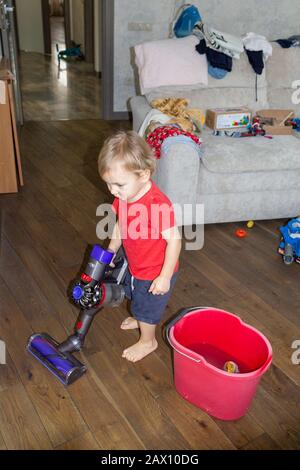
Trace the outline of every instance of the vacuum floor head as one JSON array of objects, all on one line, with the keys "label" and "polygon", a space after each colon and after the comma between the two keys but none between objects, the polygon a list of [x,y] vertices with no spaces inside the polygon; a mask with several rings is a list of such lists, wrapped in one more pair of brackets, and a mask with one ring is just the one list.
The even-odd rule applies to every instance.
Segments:
[{"label": "vacuum floor head", "polygon": [[51,337],[45,333],[35,334],[28,339],[27,350],[37,359],[65,385],[69,385],[82,376],[86,371],[86,367],[70,353],[61,353],[58,348],[59,344]]}]

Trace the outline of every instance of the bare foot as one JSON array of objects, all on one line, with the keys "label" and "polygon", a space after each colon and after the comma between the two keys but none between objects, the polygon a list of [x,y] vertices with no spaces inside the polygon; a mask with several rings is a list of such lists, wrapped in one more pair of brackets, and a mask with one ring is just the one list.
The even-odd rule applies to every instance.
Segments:
[{"label": "bare foot", "polygon": [[127,359],[127,360],[132,362],[136,362],[142,359],[149,354],[156,350],[158,346],[156,339],[153,340],[145,343],[145,342],[138,341],[137,343],[130,347],[124,350],[122,354],[122,357]]},{"label": "bare foot", "polygon": [[132,317],[128,317],[122,322],[120,328],[125,330],[130,329],[135,329],[139,328],[139,326],[137,320],[134,320],[136,319]]}]

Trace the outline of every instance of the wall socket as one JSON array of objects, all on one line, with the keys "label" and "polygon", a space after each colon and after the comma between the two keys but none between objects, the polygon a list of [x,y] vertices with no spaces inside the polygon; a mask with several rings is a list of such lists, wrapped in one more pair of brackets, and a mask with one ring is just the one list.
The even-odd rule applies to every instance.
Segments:
[{"label": "wall socket", "polygon": [[152,31],[152,24],[150,23],[141,23],[131,22],[129,23],[128,24],[128,31],[148,31],[148,32]]}]

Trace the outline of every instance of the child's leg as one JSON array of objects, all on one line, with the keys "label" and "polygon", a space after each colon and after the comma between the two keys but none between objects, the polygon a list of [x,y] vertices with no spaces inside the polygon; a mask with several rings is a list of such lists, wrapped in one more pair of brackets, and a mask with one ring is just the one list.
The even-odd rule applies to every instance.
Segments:
[{"label": "child's leg", "polygon": [[131,317],[127,317],[121,324],[120,328],[124,330],[132,329],[136,329],[140,327],[139,326],[138,322],[134,317],[130,316]]},{"label": "child's leg", "polygon": [[140,360],[152,352],[157,349],[158,344],[155,335],[156,324],[151,324],[139,321],[138,322],[141,334],[139,341],[132,346],[124,350],[122,356],[123,357],[132,362],[136,362]]},{"label": "child's leg", "polygon": [[[125,278],[123,286],[124,286],[125,294],[126,298],[130,300],[132,299],[132,294],[133,288],[132,277],[128,271]],[[137,321],[132,315],[124,320],[123,320],[120,326],[120,328],[124,330],[135,329],[139,328],[139,326]]]}]

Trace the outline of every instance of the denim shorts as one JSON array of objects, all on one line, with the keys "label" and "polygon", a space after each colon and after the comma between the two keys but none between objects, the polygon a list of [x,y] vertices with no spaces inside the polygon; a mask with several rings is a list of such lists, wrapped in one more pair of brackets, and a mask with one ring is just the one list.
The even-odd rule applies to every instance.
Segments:
[{"label": "denim shorts", "polygon": [[161,320],[170,297],[177,278],[177,272],[174,273],[171,279],[170,288],[168,292],[162,295],[155,295],[149,292],[150,287],[153,281],[151,280],[140,280],[133,277],[128,270],[124,282],[125,295],[131,302],[131,313],[136,320],[151,324],[158,324]]}]

